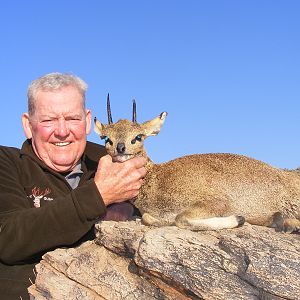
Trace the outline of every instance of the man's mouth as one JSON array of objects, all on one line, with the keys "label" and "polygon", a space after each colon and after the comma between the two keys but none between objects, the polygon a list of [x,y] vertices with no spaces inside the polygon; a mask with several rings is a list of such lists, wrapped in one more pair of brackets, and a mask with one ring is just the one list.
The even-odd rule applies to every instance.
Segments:
[{"label": "man's mouth", "polygon": [[53,143],[55,146],[62,147],[66,146],[72,143],[70,142],[56,142],[58,143]]}]

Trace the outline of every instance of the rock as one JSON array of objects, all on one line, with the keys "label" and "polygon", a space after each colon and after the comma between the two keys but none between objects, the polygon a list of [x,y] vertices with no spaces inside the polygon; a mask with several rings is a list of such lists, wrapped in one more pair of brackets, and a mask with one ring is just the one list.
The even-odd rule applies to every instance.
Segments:
[{"label": "rock", "polygon": [[197,232],[171,227],[150,228],[142,225],[138,221],[122,222],[103,221],[95,225],[97,238],[93,241],[84,243],[77,248],[69,249],[58,249],[44,255],[43,259],[37,267],[38,272],[36,283],[28,289],[32,299],[161,299],[220,299],[224,300],[245,299],[300,299],[300,236],[295,234],[288,234],[278,233],[269,228],[247,225],[229,230]]}]

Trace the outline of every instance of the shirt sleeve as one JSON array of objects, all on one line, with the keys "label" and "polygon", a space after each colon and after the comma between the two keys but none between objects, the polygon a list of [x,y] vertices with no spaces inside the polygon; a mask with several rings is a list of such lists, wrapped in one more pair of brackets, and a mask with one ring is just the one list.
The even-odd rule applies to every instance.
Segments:
[{"label": "shirt sleeve", "polygon": [[72,245],[85,235],[93,226],[99,217],[105,213],[106,209],[100,194],[92,178],[66,195],[57,198],[46,205],[38,208],[31,207],[27,199],[27,195],[21,182],[19,168],[13,158],[6,152],[0,150],[0,259],[1,263],[12,264],[21,263],[56,247]]}]

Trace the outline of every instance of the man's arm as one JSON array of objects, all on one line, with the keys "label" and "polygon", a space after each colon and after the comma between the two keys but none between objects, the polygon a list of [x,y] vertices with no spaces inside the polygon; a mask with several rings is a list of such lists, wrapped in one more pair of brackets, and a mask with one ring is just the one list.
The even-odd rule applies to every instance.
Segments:
[{"label": "man's arm", "polygon": [[[14,161],[1,152],[0,158],[0,260],[5,263],[10,264],[19,263],[32,257],[41,252],[47,251],[56,247],[71,245],[77,241],[85,234],[89,231],[98,218],[105,213],[107,205],[129,199],[137,195],[140,184],[138,184],[145,173],[145,169],[136,166],[140,166],[139,159],[119,164],[111,162],[108,157],[104,157],[100,160],[98,169],[95,178],[88,181],[68,194],[57,198],[43,207],[35,208],[30,207],[26,194],[20,180],[18,171]],[[130,176],[131,173],[136,173],[135,169],[139,170],[139,175]]]},{"label": "man's arm", "polygon": [[0,155],[0,259],[3,263],[10,264],[20,263],[28,259],[41,252],[46,251],[58,246],[65,246],[73,244],[88,232],[95,222],[97,218],[105,213],[105,207],[94,181],[90,180],[81,186],[64,196],[60,196],[46,205],[38,208],[31,207],[27,198],[27,195],[21,183],[16,167],[12,161]]}]

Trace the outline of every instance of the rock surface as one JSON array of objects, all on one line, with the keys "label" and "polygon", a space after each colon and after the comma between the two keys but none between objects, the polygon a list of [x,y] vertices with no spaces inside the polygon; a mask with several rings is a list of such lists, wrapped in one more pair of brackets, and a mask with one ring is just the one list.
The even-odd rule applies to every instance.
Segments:
[{"label": "rock surface", "polygon": [[36,279],[36,283],[28,289],[32,299],[69,299],[172,299],[220,299],[224,300],[243,299],[300,299],[300,235],[277,233],[273,229],[248,225],[236,229],[216,231],[194,232],[173,227],[150,228],[142,225],[138,222],[121,222],[103,221],[96,225],[97,237],[95,241],[87,242],[77,248],[67,249],[59,249],[45,254],[42,261],[37,267],[38,274]]}]

